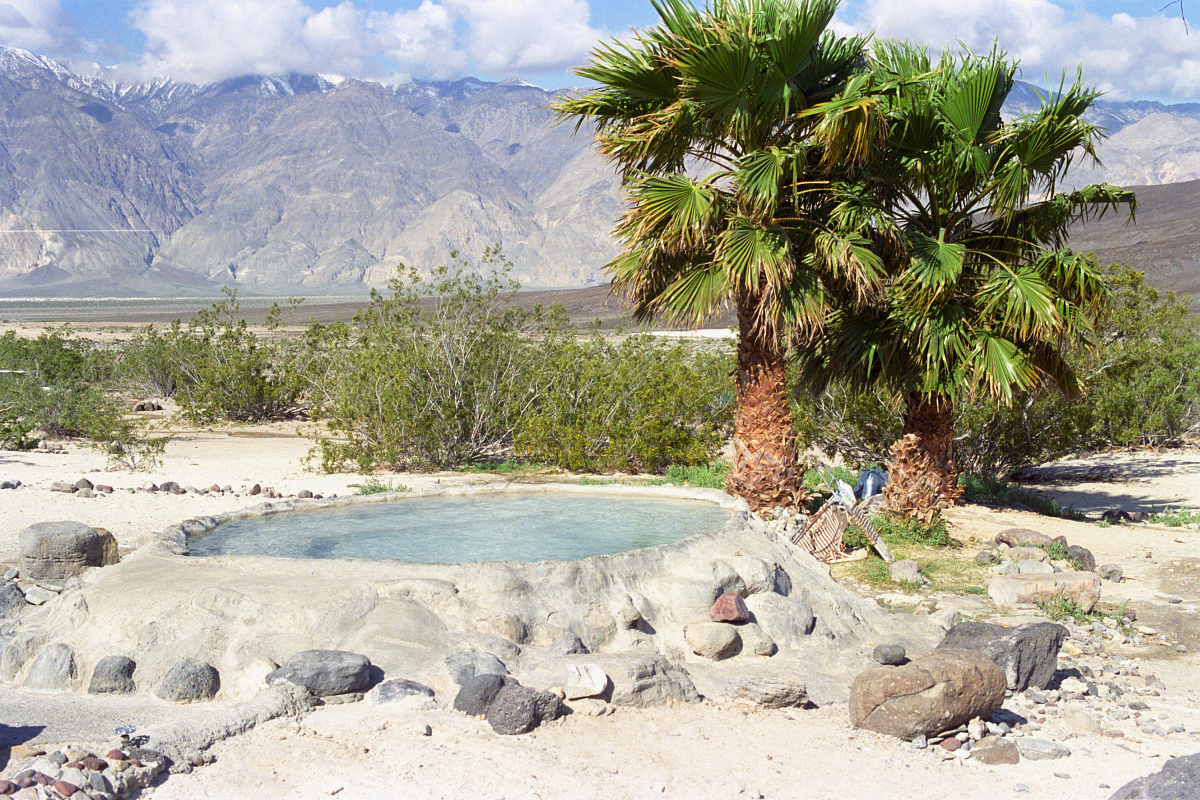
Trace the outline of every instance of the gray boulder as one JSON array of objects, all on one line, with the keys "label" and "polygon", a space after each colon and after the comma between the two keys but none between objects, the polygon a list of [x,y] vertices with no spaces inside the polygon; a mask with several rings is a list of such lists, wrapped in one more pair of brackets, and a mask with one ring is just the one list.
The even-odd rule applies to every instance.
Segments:
[{"label": "gray boulder", "polygon": [[104,547],[102,539],[96,530],[82,523],[66,521],[36,523],[22,530],[18,537],[20,574],[31,580],[62,580],[80,574],[85,568],[102,566],[104,562]]},{"label": "gray boulder", "polygon": [[460,712],[477,717],[484,716],[492,701],[503,687],[514,680],[500,674],[484,673],[471,678],[463,684],[453,702],[453,707]]},{"label": "gray boulder", "polygon": [[1005,676],[1008,689],[1019,692],[1031,687],[1042,689],[1046,688],[1057,669],[1058,651],[1070,632],[1064,626],[1051,622],[1030,623],[1011,629],[991,623],[968,621],[960,623],[949,630],[937,649],[952,648],[976,651],[988,657],[1000,667]]},{"label": "gray boulder", "polygon": [[552,694],[525,687],[514,681],[510,681],[501,688],[487,708],[485,718],[496,732],[503,735],[515,735],[529,732],[544,722],[556,719],[565,713],[565,708],[559,698]]},{"label": "gray boulder", "polygon": [[0,652],[0,679],[7,681],[14,681],[22,669],[40,648],[43,640],[40,635],[30,632],[17,634],[5,643],[3,648]]},{"label": "gray boulder", "polygon": [[1200,796],[1200,753],[1170,759],[1166,762],[1160,771],[1135,779],[1119,789],[1111,796],[1109,800],[1194,800]]},{"label": "gray boulder", "polygon": [[872,667],[859,675],[851,687],[849,703],[850,720],[853,725],[908,740],[921,736],[932,736],[953,728],[975,717],[986,718],[1002,705],[1005,695],[1006,683],[1004,674],[992,660],[976,652],[946,648],[913,660],[904,665]]},{"label": "gray boulder", "polygon": [[136,662],[132,659],[124,656],[117,655],[101,658],[93,670],[88,690],[88,694],[133,694],[136,690],[136,686],[133,680],[133,675],[136,668]]},{"label": "gray boulder", "polygon": [[28,604],[23,594],[15,583],[9,582],[0,583],[0,619],[15,616],[27,608]]},{"label": "gray boulder", "polygon": [[809,604],[795,598],[771,592],[767,592],[748,596],[746,603],[757,623],[767,635],[779,645],[791,648],[803,647],[806,637],[812,633],[815,627],[815,618],[813,610]]},{"label": "gray boulder", "polygon": [[460,686],[464,686],[469,680],[477,676],[486,674],[503,676],[509,674],[507,667],[494,655],[490,653],[477,651],[469,651],[461,653],[453,654],[445,659],[445,663],[455,683]]},{"label": "gray boulder", "polygon": [[906,659],[906,650],[902,645],[896,644],[883,644],[874,648],[872,655],[873,659],[881,664],[893,666],[903,664]]},{"label": "gray boulder", "polygon": [[296,653],[279,668],[268,674],[265,679],[268,685],[288,683],[303,687],[316,697],[325,697],[366,691],[371,685],[371,662],[365,655],[336,650],[309,650]]},{"label": "gray boulder", "polygon": [[737,629],[734,625],[722,622],[706,622],[687,625],[684,630],[684,638],[695,654],[714,660],[722,660],[737,655],[742,650],[742,642]]},{"label": "gray boulder", "polygon": [[155,691],[156,695],[163,700],[182,703],[211,700],[220,688],[219,672],[209,664],[190,658],[186,658],[179,661],[168,671]]},{"label": "gray boulder", "polygon": [[410,680],[394,678],[382,682],[373,688],[366,698],[371,705],[381,705],[401,701],[407,698],[430,699],[434,698],[435,694],[434,690],[427,686]]},{"label": "gray boulder", "polygon": [[1028,760],[1046,760],[1062,758],[1070,755],[1072,751],[1067,747],[1059,743],[1037,738],[1022,737],[1015,740],[1020,756]]},{"label": "gray boulder", "polygon": [[799,707],[807,701],[807,688],[803,681],[789,670],[769,673],[763,673],[746,678],[737,683],[731,693],[740,701],[747,702],[765,708]]},{"label": "gray boulder", "polygon": [[34,691],[59,692],[73,690],[77,677],[77,671],[74,651],[66,643],[57,643],[48,646],[40,651],[30,665],[24,681],[24,688]]},{"label": "gray boulder", "polygon": [[1040,547],[1050,544],[1054,541],[1050,536],[1033,530],[1021,528],[1009,528],[998,533],[994,538],[995,542],[999,544],[1007,544],[1012,547],[1019,547],[1023,546]]},{"label": "gray boulder", "polygon": [[1066,549],[1067,553],[1074,561],[1078,562],[1078,568],[1083,571],[1093,572],[1096,571],[1096,562],[1093,553],[1089,550],[1079,545],[1069,545]]},{"label": "gray boulder", "polygon": [[1098,567],[1096,571],[1100,576],[1104,580],[1115,582],[1121,582],[1123,579],[1123,571],[1120,566],[1113,564],[1105,564]]}]

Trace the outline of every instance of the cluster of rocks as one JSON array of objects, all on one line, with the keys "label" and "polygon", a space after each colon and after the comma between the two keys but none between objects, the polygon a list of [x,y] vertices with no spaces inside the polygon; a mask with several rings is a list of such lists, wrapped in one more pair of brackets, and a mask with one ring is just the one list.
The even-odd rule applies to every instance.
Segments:
[{"label": "cluster of rocks", "polygon": [[[1088,736],[1141,740],[1184,733],[1187,729],[1166,710],[1180,705],[1165,698],[1166,687],[1153,675],[1141,675],[1139,660],[1127,657],[1102,662],[1090,629],[1048,622],[1030,623],[1014,628],[979,622],[962,622],[951,629],[933,652],[911,660],[895,645],[877,647],[873,657],[883,665],[860,673],[851,690],[850,713],[854,725],[911,741],[912,748],[936,753],[944,760],[974,759],[987,765],[1014,764],[1021,760],[1060,759],[1072,753],[1066,742]],[[1083,658],[1083,644],[1091,655]]]},{"label": "cluster of rocks", "polygon": [[155,401],[149,399],[132,402],[130,406],[131,411],[136,412],[148,412],[163,411],[163,406]]},{"label": "cluster of rocks", "polygon": [[[978,564],[993,564],[992,571],[997,576],[989,582],[988,593],[997,606],[1008,608],[1029,608],[1041,603],[1050,603],[1062,598],[1070,599],[1081,611],[1090,612],[1099,600],[1102,579],[1093,554],[1082,546],[1069,544],[1064,536],[1051,537],[1040,532],[1021,528],[1011,528],[1000,532],[975,558]],[[1112,565],[1105,565],[1099,569],[1111,577],[1120,578],[1120,569]],[[1062,557],[1052,558],[1052,549],[1057,549]]]},{"label": "cluster of rocks", "polygon": [[0,780],[0,794],[23,800],[44,800],[48,798],[67,800],[107,800],[135,796],[148,787],[168,768],[169,760],[157,751],[141,748],[111,749],[102,757],[79,746],[68,746],[51,752],[29,753],[35,758],[8,780]]},{"label": "cluster of rocks", "polygon": [[[310,490],[303,489],[291,495],[285,494],[270,486],[265,487],[257,483],[251,486],[236,490],[230,485],[213,484],[207,487],[184,486],[175,481],[165,481],[157,484],[149,483],[142,486],[121,490],[131,493],[159,493],[179,495],[215,495],[260,496],[265,499],[277,499],[287,497],[293,497],[301,499],[322,499],[323,495],[314,493]],[[115,490],[111,485],[95,484],[86,478],[81,478],[73,483],[65,481],[53,481],[49,487],[50,491],[72,494],[77,497],[88,498],[112,494]],[[2,481],[0,485],[0,489],[16,489],[23,485],[18,481]]]},{"label": "cluster of rocks", "polygon": [[[42,605],[57,597],[60,593],[78,583],[78,577],[86,568],[107,566],[119,562],[117,542],[109,531],[74,522],[40,522],[26,528],[18,535],[19,567],[7,569],[0,578],[0,620],[15,619],[30,606]],[[4,672],[2,652],[0,652],[0,675]]]},{"label": "cluster of rocks", "polygon": [[0,482],[0,490],[11,489],[16,489],[23,485],[20,480],[4,480]]}]

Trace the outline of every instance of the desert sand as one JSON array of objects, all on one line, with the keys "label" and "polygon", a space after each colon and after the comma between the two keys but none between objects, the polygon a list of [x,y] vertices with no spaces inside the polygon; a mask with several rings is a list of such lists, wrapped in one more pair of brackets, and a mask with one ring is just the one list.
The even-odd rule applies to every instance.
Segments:
[{"label": "desert sand", "polygon": [[[1119,738],[1095,735],[1068,737],[1069,758],[990,767],[849,726],[845,702],[782,710],[757,710],[722,701],[641,710],[621,708],[604,717],[572,715],[524,736],[498,737],[485,722],[453,712],[446,697],[433,707],[330,704],[299,718],[280,718],[211,747],[214,763],[165,780],[149,796],[167,799],[374,797],[469,798],[938,798],[986,793],[989,797],[1106,798],[1127,781],[1160,769],[1167,758],[1200,751],[1200,647],[1194,530],[1139,524],[1100,527],[1091,522],[1070,522],[1012,509],[965,505],[949,514],[954,535],[969,544],[989,538],[1003,528],[1019,526],[1065,536],[1095,552],[1097,562],[1122,565],[1127,580],[1104,585],[1101,603],[1112,607],[1129,599],[1142,623],[1170,636],[1171,646],[1109,647],[1106,655],[1081,659],[1096,668],[1119,661],[1161,678],[1167,689],[1149,700],[1153,713],[1186,729],[1166,736],[1144,734],[1130,720]],[[146,544],[163,528],[188,518],[252,506],[262,499],[239,492],[257,484],[285,493],[351,494],[362,475],[315,473],[305,461],[310,445],[293,423],[251,427],[175,428],[163,465],[149,472],[110,471],[102,453],[68,443],[65,453],[0,453],[0,480],[20,480],[20,489],[0,491],[0,563],[16,564],[18,531],[33,522],[69,519],[110,530],[126,554]],[[1105,509],[1158,510],[1165,505],[1200,507],[1200,451],[1176,450],[1102,455],[1046,466],[1037,487],[1093,517]],[[173,706],[148,696],[109,702],[77,695],[40,696],[5,687],[0,693],[0,732],[27,745],[109,741],[114,719],[146,725],[204,717],[207,704]],[[231,485],[237,494],[181,495],[123,491],[168,480],[195,487]],[[411,487],[492,480],[485,476],[454,474],[379,475]],[[86,498],[50,491],[51,482],[83,478],[115,488],[109,496]],[[932,603],[987,619],[996,615],[985,599],[933,596]],[[928,614],[927,604],[892,606],[894,615]]]}]

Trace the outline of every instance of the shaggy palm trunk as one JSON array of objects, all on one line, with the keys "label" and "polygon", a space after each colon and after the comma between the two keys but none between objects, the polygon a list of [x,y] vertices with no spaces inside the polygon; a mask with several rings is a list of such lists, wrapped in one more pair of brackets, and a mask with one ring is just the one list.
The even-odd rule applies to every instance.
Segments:
[{"label": "shaggy palm trunk", "polygon": [[955,503],[963,491],[958,486],[958,472],[954,452],[955,427],[953,402],[948,396],[912,392],[907,395],[902,438],[892,447],[888,482],[883,491],[890,510],[915,517],[927,523],[942,509]]},{"label": "shaggy palm trunk", "polygon": [[755,331],[748,302],[738,302],[739,332],[733,446],[733,462],[727,478],[727,488],[730,494],[745,498],[755,512],[776,506],[799,508],[806,499],[786,383],[786,353],[781,343],[773,337],[765,337]]}]

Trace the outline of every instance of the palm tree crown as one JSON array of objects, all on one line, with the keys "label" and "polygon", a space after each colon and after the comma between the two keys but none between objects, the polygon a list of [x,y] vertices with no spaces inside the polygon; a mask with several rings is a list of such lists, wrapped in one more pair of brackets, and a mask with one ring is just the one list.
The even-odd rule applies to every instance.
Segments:
[{"label": "palm tree crown", "polygon": [[652,0],[663,22],[625,42],[611,42],[594,51],[590,65],[576,71],[599,86],[555,105],[560,116],[594,124],[598,149],[614,163],[622,176],[629,207],[615,230],[623,250],[609,266],[615,288],[632,299],[636,318],[696,324],[731,303],[737,311],[739,331],[734,457],[728,488],[757,507],[798,504],[804,496],[784,376],[789,344],[795,332],[819,330],[827,311],[826,298],[834,293],[865,299],[879,282],[883,265],[864,236],[828,223],[839,207],[830,172],[864,161],[883,141],[883,119],[869,90],[873,78],[864,72],[866,39],[835,37],[827,29],[837,7],[833,0],[716,0],[702,11],[681,0]]},{"label": "palm tree crown", "polygon": [[875,47],[872,67],[903,88],[886,99],[890,141],[885,156],[859,175],[866,187],[856,198],[884,222],[876,235],[892,243],[884,303],[868,306],[844,302],[808,343],[801,360],[811,386],[818,389],[837,376],[862,384],[887,383],[906,396],[905,437],[893,453],[893,465],[912,465],[893,477],[889,499],[896,508],[926,514],[958,496],[953,451],[955,399],[979,390],[1001,402],[1010,402],[1015,393],[1048,383],[1076,395],[1081,384],[1063,355],[1062,344],[1087,340],[1092,320],[1109,303],[1109,294],[1094,260],[1065,248],[1068,226],[1124,204],[1134,211],[1133,193],[1103,184],[1059,193],[1057,186],[1076,155],[1093,159],[1101,131],[1082,117],[1098,94],[1076,82],[1046,97],[1037,111],[1006,121],[1001,110],[1012,87],[1016,66],[1001,53],[957,58],[946,53],[935,66],[923,48],[888,41]]}]

